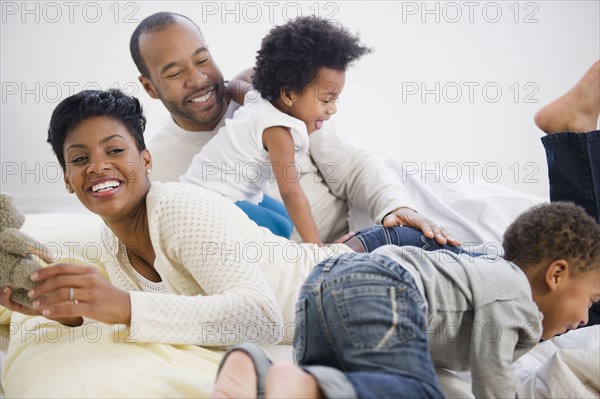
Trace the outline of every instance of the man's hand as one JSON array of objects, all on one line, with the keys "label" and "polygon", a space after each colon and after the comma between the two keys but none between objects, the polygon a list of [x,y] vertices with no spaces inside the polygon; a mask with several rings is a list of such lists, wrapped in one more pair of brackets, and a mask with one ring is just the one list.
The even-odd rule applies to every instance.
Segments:
[{"label": "man's hand", "polygon": [[418,213],[412,209],[403,207],[395,210],[385,216],[382,222],[384,227],[403,226],[413,227],[421,230],[426,238],[434,238],[437,243],[441,245],[447,244],[455,246],[461,245],[461,243],[453,238],[442,228],[427,218]]}]

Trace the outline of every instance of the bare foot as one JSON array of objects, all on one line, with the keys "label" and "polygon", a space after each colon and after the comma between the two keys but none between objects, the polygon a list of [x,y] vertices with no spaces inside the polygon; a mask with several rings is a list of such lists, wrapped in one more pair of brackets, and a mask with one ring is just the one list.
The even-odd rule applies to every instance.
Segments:
[{"label": "bare foot", "polygon": [[266,378],[266,391],[265,396],[268,398],[279,398],[283,399],[292,398],[312,398],[316,399],[324,397],[314,377],[307,373],[297,366],[291,363],[281,362],[273,365],[269,371]]},{"label": "bare foot", "polygon": [[257,381],[256,372],[253,361],[246,353],[239,351],[234,351],[228,355],[221,369],[210,397],[213,398],[257,398]]},{"label": "bare foot", "polygon": [[575,86],[562,96],[543,107],[535,116],[534,120],[537,126],[543,131],[548,134],[562,132],[587,132],[596,130],[598,119],[600,112],[600,60],[597,60],[592,66]]}]

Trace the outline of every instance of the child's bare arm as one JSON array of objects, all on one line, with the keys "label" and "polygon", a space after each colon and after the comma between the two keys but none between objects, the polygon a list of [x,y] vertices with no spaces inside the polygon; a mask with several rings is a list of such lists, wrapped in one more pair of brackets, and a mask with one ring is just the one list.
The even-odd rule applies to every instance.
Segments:
[{"label": "child's bare arm", "polygon": [[316,224],[313,218],[309,202],[298,181],[299,173],[296,168],[294,154],[294,144],[292,136],[287,128],[280,126],[275,126],[264,129],[263,136],[263,143],[268,152],[281,196],[288,212],[299,234],[304,242],[321,244]]},{"label": "child's bare arm", "polygon": [[239,104],[243,105],[245,96],[249,91],[253,90],[252,82],[252,78],[254,74],[254,68],[249,68],[241,72],[231,79],[227,85],[226,91],[227,97]]}]

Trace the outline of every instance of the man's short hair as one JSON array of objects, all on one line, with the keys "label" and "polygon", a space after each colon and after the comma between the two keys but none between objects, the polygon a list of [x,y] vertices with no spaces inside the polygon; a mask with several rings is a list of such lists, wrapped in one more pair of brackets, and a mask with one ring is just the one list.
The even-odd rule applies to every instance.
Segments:
[{"label": "man's short hair", "polygon": [[142,76],[150,78],[148,69],[144,61],[140,51],[139,40],[140,36],[145,33],[151,33],[158,32],[172,25],[177,22],[177,18],[182,18],[191,22],[198,30],[202,36],[200,29],[194,21],[187,17],[181,14],[170,12],[158,12],[147,17],[140,22],[132,34],[130,41],[130,52],[133,60]]},{"label": "man's short hair", "polygon": [[504,234],[504,258],[515,263],[521,267],[533,266],[544,260],[554,261],[560,259],[566,259],[573,268],[575,274],[596,268],[600,268],[600,225],[580,207],[570,202],[555,202],[535,206],[524,212],[509,226]]}]

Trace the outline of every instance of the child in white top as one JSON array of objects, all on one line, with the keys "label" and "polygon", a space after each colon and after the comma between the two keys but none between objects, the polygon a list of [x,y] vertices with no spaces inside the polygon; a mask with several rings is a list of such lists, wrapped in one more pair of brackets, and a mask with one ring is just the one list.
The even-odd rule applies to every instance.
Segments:
[{"label": "child in white top", "polygon": [[[302,17],[272,29],[264,39],[258,52],[253,83],[257,91],[251,91],[245,97],[245,106],[239,109],[212,140],[197,154],[182,181],[197,184],[218,192],[232,200],[258,224],[270,228],[276,234],[269,221],[253,212],[260,206],[265,197],[263,193],[271,181],[275,180],[290,218],[304,242],[321,243],[308,201],[299,183],[300,172],[295,162],[309,150],[308,135],[319,129],[337,110],[336,102],[344,86],[346,69],[350,63],[371,51],[359,43],[358,38],[340,27],[326,20],[314,17]],[[274,212],[264,211],[263,215],[270,215]]]}]

